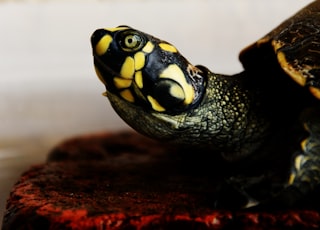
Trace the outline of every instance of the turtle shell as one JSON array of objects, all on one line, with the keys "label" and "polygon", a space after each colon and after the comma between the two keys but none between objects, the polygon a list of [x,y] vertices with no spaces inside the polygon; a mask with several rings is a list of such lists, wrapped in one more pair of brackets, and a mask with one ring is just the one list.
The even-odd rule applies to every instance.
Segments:
[{"label": "turtle shell", "polygon": [[271,55],[276,58],[279,64],[284,71],[288,75],[301,86],[308,87],[310,91],[316,98],[320,100],[320,0],[318,0],[311,3],[302,9],[256,42],[247,47],[240,52],[239,58],[245,69],[255,68],[254,65],[257,65],[257,60],[264,62],[268,61]]}]

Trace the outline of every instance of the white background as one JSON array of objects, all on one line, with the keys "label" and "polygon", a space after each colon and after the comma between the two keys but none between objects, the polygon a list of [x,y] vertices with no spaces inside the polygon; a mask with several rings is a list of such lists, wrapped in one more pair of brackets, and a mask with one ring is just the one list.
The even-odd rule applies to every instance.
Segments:
[{"label": "white background", "polygon": [[0,217],[0,221],[10,189],[21,173],[33,165],[44,162],[49,150],[64,139],[88,133],[129,129],[112,110],[106,98],[100,95],[105,89],[95,75],[92,64],[91,49],[89,41],[91,33],[98,27],[113,27],[126,24],[161,38],[173,44],[194,64],[203,64],[215,72],[230,74],[239,72],[242,68],[238,60],[238,53],[242,48],[258,39],[312,0],[308,0],[186,0],[126,0],[118,1],[106,0],[95,1],[91,0],[81,1],[0,1]]}]

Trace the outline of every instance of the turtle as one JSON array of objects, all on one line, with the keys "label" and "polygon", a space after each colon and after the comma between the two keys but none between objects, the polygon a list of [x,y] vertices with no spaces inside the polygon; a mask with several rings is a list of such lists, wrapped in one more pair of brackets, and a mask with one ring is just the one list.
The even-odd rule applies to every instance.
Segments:
[{"label": "turtle", "polygon": [[[239,54],[239,59],[243,67],[242,71],[233,75],[228,75],[212,72],[209,68],[202,65],[193,65],[171,43],[126,25],[122,25],[112,28],[100,28],[95,30],[91,36],[91,41],[95,72],[106,88],[105,95],[116,112],[128,125],[141,134],[185,150],[196,151],[195,158],[199,152],[209,155],[218,155],[226,163],[236,167],[235,173],[227,176],[225,187],[240,194],[242,201],[236,207],[241,208],[250,208],[269,204],[289,206],[296,205],[320,186],[320,0],[316,0],[303,8],[256,41],[241,50]],[[214,204],[223,206],[230,197],[226,197]],[[255,168],[258,173],[250,175],[250,170]]]}]

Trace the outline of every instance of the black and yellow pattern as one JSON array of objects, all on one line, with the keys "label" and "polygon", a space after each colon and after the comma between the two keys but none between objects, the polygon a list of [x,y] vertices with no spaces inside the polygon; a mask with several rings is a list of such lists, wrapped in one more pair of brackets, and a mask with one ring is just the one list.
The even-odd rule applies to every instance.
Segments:
[{"label": "black and yellow pattern", "polygon": [[204,80],[200,75],[200,70],[190,64],[178,51],[175,47],[168,43],[126,26],[119,26],[119,27],[108,29],[99,29],[93,34],[92,39],[95,70],[100,79],[106,86],[108,91],[118,95],[125,100],[132,103],[149,105],[154,111],[160,112],[173,113],[184,110],[196,104],[199,100],[203,91],[203,84]]}]

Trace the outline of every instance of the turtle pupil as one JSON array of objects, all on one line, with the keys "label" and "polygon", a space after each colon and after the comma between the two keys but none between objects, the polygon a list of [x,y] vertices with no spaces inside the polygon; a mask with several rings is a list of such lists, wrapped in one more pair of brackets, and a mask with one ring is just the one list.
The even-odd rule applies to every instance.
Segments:
[{"label": "turtle pupil", "polygon": [[127,37],[126,44],[128,47],[134,46],[133,42],[133,38],[130,36],[128,39]]}]

